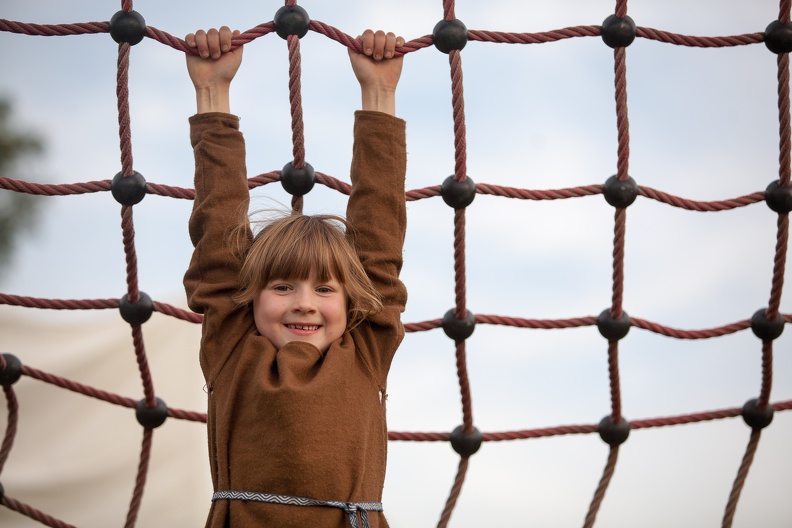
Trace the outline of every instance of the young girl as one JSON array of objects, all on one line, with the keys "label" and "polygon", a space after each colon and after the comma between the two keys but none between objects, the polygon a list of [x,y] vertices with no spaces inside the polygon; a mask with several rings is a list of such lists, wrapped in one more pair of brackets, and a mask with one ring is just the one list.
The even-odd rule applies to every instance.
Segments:
[{"label": "young girl", "polygon": [[[254,236],[247,226],[248,187],[246,178],[244,141],[238,129],[238,118],[230,114],[229,86],[241,62],[242,48],[230,52],[232,32],[227,28],[187,35],[186,41],[199,55],[187,55],[188,71],[196,89],[197,114],[189,119],[195,158],[195,200],[189,228],[195,250],[184,280],[190,308],[204,315],[200,360],[208,392],[208,442],[214,492],[207,527],[339,528],[353,526],[388,527],[380,504],[386,466],[387,432],[385,416],[386,382],[391,361],[404,333],[400,319],[407,293],[399,278],[406,221],[404,190],[406,159],[405,122],[395,117],[395,92],[403,62],[392,53],[405,42],[391,33],[367,31],[359,38],[365,54],[349,53],[352,67],[361,86],[362,109],[355,114],[353,155],[346,230],[332,217],[291,214],[273,222]],[[241,257],[228,245],[229,231],[244,224],[249,245]]]}]

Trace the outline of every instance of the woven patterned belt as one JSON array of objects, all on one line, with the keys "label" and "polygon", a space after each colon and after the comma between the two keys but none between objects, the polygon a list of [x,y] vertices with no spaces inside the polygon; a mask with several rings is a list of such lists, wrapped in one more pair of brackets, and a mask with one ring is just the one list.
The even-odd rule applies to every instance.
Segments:
[{"label": "woven patterned belt", "polygon": [[[338,508],[347,512],[350,528],[370,528],[368,521],[368,511],[383,511],[382,502],[359,502],[325,501],[314,499],[282,495],[252,492],[228,491],[215,491],[212,496],[212,501],[223,500],[237,500],[299,506],[320,506]],[[358,514],[362,522],[358,525]]]}]

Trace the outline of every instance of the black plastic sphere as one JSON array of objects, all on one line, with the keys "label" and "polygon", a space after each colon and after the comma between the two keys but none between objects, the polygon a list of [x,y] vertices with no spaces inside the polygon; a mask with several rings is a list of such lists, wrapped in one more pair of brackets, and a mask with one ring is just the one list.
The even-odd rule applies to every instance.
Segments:
[{"label": "black plastic sphere", "polygon": [[792,23],[783,24],[777,20],[770,23],[765,30],[765,46],[772,52],[778,54],[792,52]]},{"label": "black plastic sphere", "polygon": [[156,400],[156,406],[153,408],[148,408],[145,403],[145,399],[138,401],[136,405],[136,416],[137,420],[144,428],[153,429],[158,427],[163,424],[168,416],[168,408],[164,401],[157,397]]},{"label": "black plastic sphere", "polygon": [[441,196],[446,204],[455,209],[462,209],[470,205],[473,201],[476,195],[476,188],[475,183],[471,177],[466,177],[464,181],[457,181],[453,175],[446,178],[441,185]]},{"label": "black plastic sphere", "polygon": [[597,327],[602,336],[611,341],[618,341],[627,335],[631,326],[631,321],[627,312],[623,311],[620,318],[614,319],[611,315],[611,309],[606,309],[600,313],[597,319]]},{"label": "black plastic sphere", "polygon": [[146,194],[146,179],[139,173],[135,170],[131,176],[124,177],[121,172],[117,173],[113,179],[111,185],[111,192],[116,201],[123,205],[134,205],[142,201]]},{"label": "black plastic sphere", "polygon": [[602,440],[613,447],[620,445],[626,441],[629,435],[631,427],[629,422],[623,416],[620,422],[614,424],[610,415],[603,418],[598,425],[598,432]]},{"label": "black plastic sphere", "polygon": [[128,295],[124,295],[120,300],[119,305],[119,310],[122,317],[126,322],[132,325],[139,325],[145,323],[151,316],[153,312],[153,303],[151,298],[145,292],[139,292],[140,299],[135,303],[131,303],[128,299]]},{"label": "black plastic sphere", "polygon": [[744,404],[742,411],[742,416],[746,424],[753,429],[762,429],[766,427],[772,422],[774,411],[772,404],[768,404],[766,408],[760,409],[758,405],[758,399],[751,399]]},{"label": "black plastic sphere", "polygon": [[276,32],[281,38],[286,39],[290,35],[297,35],[299,39],[307,34],[310,24],[310,18],[306,10],[300,6],[294,5],[281,7],[276,13],[274,17],[274,21]]},{"label": "black plastic sphere", "polygon": [[774,320],[768,320],[766,313],[766,309],[759,309],[753,315],[751,321],[751,326],[752,330],[757,337],[763,341],[771,341],[777,339],[783,333],[785,322],[783,316],[779,313]]},{"label": "black plastic sphere", "polygon": [[765,199],[767,204],[770,209],[780,214],[792,212],[792,185],[788,186],[782,186],[779,180],[778,180],[768,185],[765,192]]},{"label": "black plastic sphere", "polygon": [[315,183],[315,172],[312,166],[307,162],[302,169],[295,169],[291,161],[282,168],[280,181],[283,188],[290,194],[294,196],[302,196],[311,191]]},{"label": "black plastic sphere", "polygon": [[125,42],[134,45],[140,42],[146,34],[146,24],[144,19],[138,12],[134,11],[125,12],[123,11],[117,11],[110,20],[110,34],[114,41],[118,43]]},{"label": "black plastic sphere", "polygon": [[474,427],[472,432],[468,433],[464,432],[464,427],[461,425],[454,429],[450,435],[450,440],[452,447],[460,456],[467,457],[471,456],[480,449],[482,442],[482,435],[480,431]]},{"label": "black plastic sphere", "polygon": [[15,355],[7,353],[2,354],[5,361],[5,368],[0,371],[0,385],[5,386],[13,385],[15,383],[19,380],[22,374],[22,363]]},{"label": "black plastic sphere", "polygon": [[455,309],[451,309],[445,313],[442,322],[442,328],[448,337],[456,341],[462,341],[471,336],[475,329],[476,321],[475,314],[468,310],[465,319],[459,319],[455,317]]},{"label": "black plastic sphere", "polygon": [[444,53],[448,53],[453,50],[462,50],[468,42],[468,31],[464,23],[457,19],[452,20],[441,20],[434,26],[432,34],[433,38],[433,42],[437,49]]},{"label": "black plastic sphere", "polygon": [[611,15],[603,22],[601,30],[601,36],[606,45],[612,48],[623,47],[627,47],[635,40],[637,28],[635,23],[632,18],[628,16],[622,17],[618,17],[615,15]]},{"label": "black plastic sphere", "polygon": [[609,177],[604,185],[603,190],[603,195],[608,203],[614,207],[621,208],[626,208],[634,202],[638,195],[638,186],[634,179],[630,177],[626,180],[620,180],[616,175]]}]

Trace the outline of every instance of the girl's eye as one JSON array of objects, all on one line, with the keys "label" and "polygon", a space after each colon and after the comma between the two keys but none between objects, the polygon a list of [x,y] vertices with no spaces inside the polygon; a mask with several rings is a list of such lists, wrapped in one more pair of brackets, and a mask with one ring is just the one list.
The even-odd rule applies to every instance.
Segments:
[{"label": "girl's eye", "polygon": [[326,294],[332,293],[334,291],[329,287],[320,287],[315,290],[319,293]]},{"label": "girl's eye", "polygon": [[289,289],[287,285],[275,285],[274,287],[273,285],[273,290],[280,292],[284,292],[289,290],[287,289]]}]

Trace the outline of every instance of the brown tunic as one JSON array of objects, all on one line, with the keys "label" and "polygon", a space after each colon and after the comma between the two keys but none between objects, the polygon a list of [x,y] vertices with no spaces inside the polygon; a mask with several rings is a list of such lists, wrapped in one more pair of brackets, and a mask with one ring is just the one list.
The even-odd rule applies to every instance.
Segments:
[{"label": "brown tunic", "polygon": [[[188,226],[195,250],[184,282],[190,308],[204,315],[200,360],[208,391],[208,436],[210,463],[214,489],[289,495],[329,501],[381,502],[387,455],[387,431],[385,413],[386,380],[393,356],[405,333],[399,317],[406,303],[406,290],[399,279],[406,222],[404,186],[406,163],[405,122],[380,112],[357,111],[355,117],[353,158],[351,170],[352,191],[348,202],[347,219],[356,232],[353,242],[366,270],[383,299],[384,309],[332,343],[325,355],[308,342],[290,342],[279,350],[256,330],[251,306],[237,306],[230,297],[238,288],[239,261],[227,248],[228,230],[243,221],[249,199],[245,165],[245,147],[236,116],[218,113],[194,115],[190,120],[196,168],[194,209]],[[341,509],[222,500],[212,503],[206,527],[288,527],[347,528],[347,514]],[[388,527],[383,513],[369,512],[371,528]]]}]

